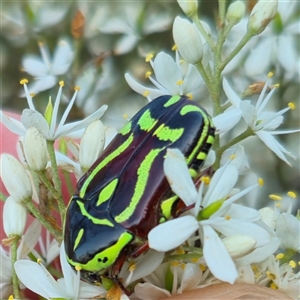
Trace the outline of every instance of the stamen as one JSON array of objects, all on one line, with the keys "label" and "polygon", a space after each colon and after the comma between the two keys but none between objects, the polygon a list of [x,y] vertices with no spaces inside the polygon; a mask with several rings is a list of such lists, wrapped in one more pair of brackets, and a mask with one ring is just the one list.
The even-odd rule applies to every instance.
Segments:
[{"label": "stamen", "polygon": [[190,99],[188,100],[193,100],[193,95],[190,93],[189,92],[186,96]]},{"label": "stamen", "polygon": [[288,107],[292,110],[296,109],[295,108],[295,104],[293,102],[289,102],[288,105]]},{"label": "stamen", "polygon": [[276,260],[279,260],[283,258],[284,256],[284,254],[282,253],[278,253],[275,257]]},{"label": "stamen", "polygon": [[269,72],[267,75],[268,79],[269,78],[273,77],[274,73],[273,72]]},{"label": "stamen", "polygon": [[272,194],[270,194],[269,197],[271,200],[278,201],[282,200],[282,197],[278,195]]},{"label": "stamen", "polygon": [[30,96],[33,98],[35,95],[35,93],[30,93]]},{"label": "stamen", "polygon": [[260,187],[264,185],[264,180],[261,178],[259,178],[258,181],[258,183]]},{"label": "stamen", "polygon": [[227,215],[226,216],[225,214],[224,219],[228,221],[229,220],[231,219],[231,216]]},{"label": "stamen", "polygon": [[236,158],[236,154],[233,154],[229,156],[230,161],[231,160],[234,160]]},{"label": "stamen", "polygon": [[178,50],[178,47],[175,43],[173,47],[172,46],[172,51],[174,51]]},{"label": "stamen", "polygon": [[276,208],[280,208],[282,206],[281,203],[276,203],[275,206]]},{"label": "stamen", "polygon": [[23,85],[28,83],[29,81],[26,79],[22,79],[21,81],[20,79],[20,84]]},{"label": "stamen", "polygon": [[62,87],[66,86],[65,85],[64,81],[59,81],[59,85]]},{"label": "stamen", "polygon": [[76,91],[80,91],[80,87],[79,86],[75,86],[74,89]]},{"label": "stamen", "polygon": [[39,264],[43,263],[42,262],[42,261],[39,257],[37,260],[38,265]]},{"label": "stamen", "polygon": [[292,260],[290,261],[289,262],[289,266],[292,268],[296,268],[296,262]]},{"label": "stamen", "polygon": [[176,85],[180,85],[179,86],[183,84],[185,82],[182,80],[178,80],[176,83]]},{"label": "stamen", "polygon": [[184,254],[185,252],[183,249],[179,248],[177,249],[176,249],[175,253],[178,254]]},{"label": "stamen", "polygon": [[145,74],[145,78],[148,79],[152,74],[152,72],[151,71],[147,71]]},{"label": "stamen", "polygon": [[154,56],[152,53],[150,53],[146,56],[145,60],[146,62],[150,62],[151,60]]},{"label": "stamen", "polygon": [[274,290],[278,289],[277,285],[273,282],[270,284],[270,288]]},{"label": "stamen", "polygon": [[280,86],[280,84],[275,84],[271,87],[274,88],[279,88]]},{"label": "stamen", "polygon": [[291,191],[290,190],[287,194],[288,196],[294,199],[297,197],[296,193]]},{"label": "stamen", "polygon": [[81,271],[82,267],[78,265],[75,265],[75,270],[77,271]]},{"label": "stamen", "polygon": [[267,277],[271,280],[275,280],[276,278],[275,274],[274,274],[269,271],[266,272]]},{"label": "stamen", "polygon": [[136,264],[132,262],[131,261],[129,268],[129,272],[133,272],[136,268]]},{"label": "stamen", "polygon": [[202,175],[201,180],[205,185],[209,185],[210,181],[211,180],[209,176],[203,176]]},{"label": "stamen", "polygon": [[147,97],[150,93],[150,91],[146,90],[145,90],[143,94],[144,97]]},{"label": "stamen", "polygon": [[207,270],[207,267],[205,265],[201,264],[199,264],[199,267],[203,272]]},{"label": "stamen", "polygon": [[174,267],[178,267],[179,266],[179,262],[177,261],[173,261],[172,263],[171,261],[171,266]]}]

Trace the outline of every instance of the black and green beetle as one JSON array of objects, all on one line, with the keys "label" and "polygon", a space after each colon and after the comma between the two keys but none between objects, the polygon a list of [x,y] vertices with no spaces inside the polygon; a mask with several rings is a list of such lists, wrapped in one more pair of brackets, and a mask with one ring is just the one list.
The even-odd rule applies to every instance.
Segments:
[{"label": "black and green beetle", "polygon": [[80,266],[83,279],[93,282],[100,280],[102,275],[111,278],[126,292],[118,277],[121,267],[126,259],[140,254],[143,249],[147,249],[147,236],[150,230],[160,223],[177,216],[185,206],[181,200],[173,194],[163,171],[163,163],[167,148],[178,148],[185,155],[188,166],[193,174],[197,174],[205,159],[213,143],[215,130],[210,116],[196,103],[190,100],[185,96],[161,96],[152,101],[138,112],[121,130],[89,170],[78,182],[75,194],[70,201],[67,211],[64,232],[64,238],[67,260],[72,267]]}]

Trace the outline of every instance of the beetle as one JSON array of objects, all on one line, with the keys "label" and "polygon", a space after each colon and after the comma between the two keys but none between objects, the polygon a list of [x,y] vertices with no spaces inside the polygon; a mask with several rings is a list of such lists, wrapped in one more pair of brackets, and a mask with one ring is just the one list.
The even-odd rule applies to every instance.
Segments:
[{"label": "beetle", "polygon": [[108,277],[116,282],[126,294],[130,294],[122,284],[118,276],[125,260],[131,257],[137,257],[147,249],[147,236],[150,230],[159,224],[171,218],[177,217],[185,207],[183,203],[171,190],[163,170],[163,163],[167,148],[178,148],[184,155],[192,175],[197,174],[205,159],[214,141],[214,135],[215,129],[210,116],[200,105],[185,96],[175,96],[165,95],[155,99],[140,110],[120,131],[88,171],[82,177],[77,184],[76,190],[67,208],[64,230],[64,238],[67,260],[74,269],[78,265],[81,269],[81,275],[83,279],[92,282],[100,281],[102,276]]}]

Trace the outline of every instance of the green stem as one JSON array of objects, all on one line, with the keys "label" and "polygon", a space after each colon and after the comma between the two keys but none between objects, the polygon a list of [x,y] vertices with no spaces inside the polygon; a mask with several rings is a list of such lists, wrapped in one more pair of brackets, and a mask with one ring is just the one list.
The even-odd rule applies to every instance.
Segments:
[{"label": "green stem", "polygon": [[254,134],[251,128],[248,128],[242,133],[218,149],[216,151],[216,160],[213,166],[214,171],[215,170],[219,168],[221,157],[225,150],[226,150],[232,146],[240,142],[248,137],[253,135]]},{"label": "green stem", "polygon": [[37,172],[39,176],[39,177],[46,187],[52,194],[55,199],[57,199],[59,197],[59,193],[58,192],[53,186],[50,181],[47,177],[45,173],[45,171],[39,171],[41,172]]},{"label": "green stem", "polygon": [[59,213],[60,213],[61,223],[64,224],[65,214],[65,205],[63,200],[61,190],[62,192],[61,183],[61,179],[60,179],[56,160],[55,153],[54,145],[54,141],[47,141],[47,147],[49,155],[53,173],[53,180],[54,186],[56,190],[58,193],[57,201]]},{"label": "green stem", "polygon": [[227,0],[220,0],[218,1],[219,11],[219,28],[224,28],[225,24],[226,7],[226,4]]},{"label": "green stem", "polygon": [[23,201],[23,203],[33,216],[37,219],[38,219],[41,224],[53,235],[55,239],[59,242],[62,240],[62,233],[58,230],[54,229],[51,225],[44,217],[41,213],[36,207],[33,203],[31,199],[26,199],[28,200]]},{"label": "green stem", "polygon": [[205,83],[207,88],[208,88],[210,95],[212,92],[212,86],[211,84],[212,78],[209,77],[206,71],[203,66],[202,62],[201,61],[196,64],[195,65]]},{"label": "green stem", "polygon": [[17,260],[17,245],[20,238],[17,234],[12,242],[10,250],[11,250],[11,254],[12,272],[12,278],[13,290],[14,298],[19,299],[21,299],[20,296],[18,278],[14,268],[14,264]]}]

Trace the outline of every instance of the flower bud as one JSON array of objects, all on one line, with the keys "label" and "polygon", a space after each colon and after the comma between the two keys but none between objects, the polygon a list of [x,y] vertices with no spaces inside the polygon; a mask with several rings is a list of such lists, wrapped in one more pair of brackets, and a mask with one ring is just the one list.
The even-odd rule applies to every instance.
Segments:
[{"label": "flower bud", "polygon": [[252,237],[244,235],[234,235],[232,236],[223,238],[222,241],[231,257],[234,258],[238,258],[243,256],[247,254],[253,250],[256,244],[256,242]]},{"label": "flower bud", "polygon": [[278,1],[276,0],[260,0],[254,7],[251,12],[248,23],[248,31],[250,31],[256,34],[256,35],[261,33],[266,27],[274,17],[276,14],[278,5]]},{"label": "flower bud", "polygon": [[239,23],[244,16],[245,12],[245,4],[241,1],[237,1],[229,5],[226,15],[226,18],[229,23],[231,23],[235,24]]},{"label": "flower bud", "polygon": [[3,213],[3,225],[4,231],[8,238],[9,236],[15,235],[22,236],[24,231],[26,222],[27,214],[26,208],[20,203],[19,203],[12,197],[8,197],[5,202],[4,204]]},{"label": "flower bud", "polygon": [[89,125],[85,130],[81,139],[79,153],[79,162],[83,170],[86,170],[91,167],[91,166],[99,156],[99,154],[103,151],[105,139],[105,130],[103,125],[100,120],[96,120]]},{"label": "flower bud", "polygon": [[173,28],[173,37],[176,44],[181,55],[185,61],[189,63],[194,64],[198,63],[202,59],[203,53],[203,48],[200,33],[194,24],[191,23],[185,19],[178,17],[176,17],[174,21]]},{"label": "flower bud", "polygon": [[1,154],[0,166],[2,171],[1,176],[4,184],[7,190],[12,197],[17,201],[22,201],[32,196],[32,188],[31,183],[26,171],[20,162],[16,158],[11,155],[7,154]]},{"label": "flower bud", "polygon": [[178,3],[181,8],[185,14],[189,17],[190,17],[197,14],[198,5],[198,1],[196,0],[177,0]]},{"label": "flower bud", "polygon": [[23,143],[24,147],[24,150],[26,161],[30,168],[35,171],[39,171],[44,170],[47,164],[48,160],[48,155],[46,143],[46,140],[42,134],[38,129],[34,127],[30,127],[26,132]]}]

